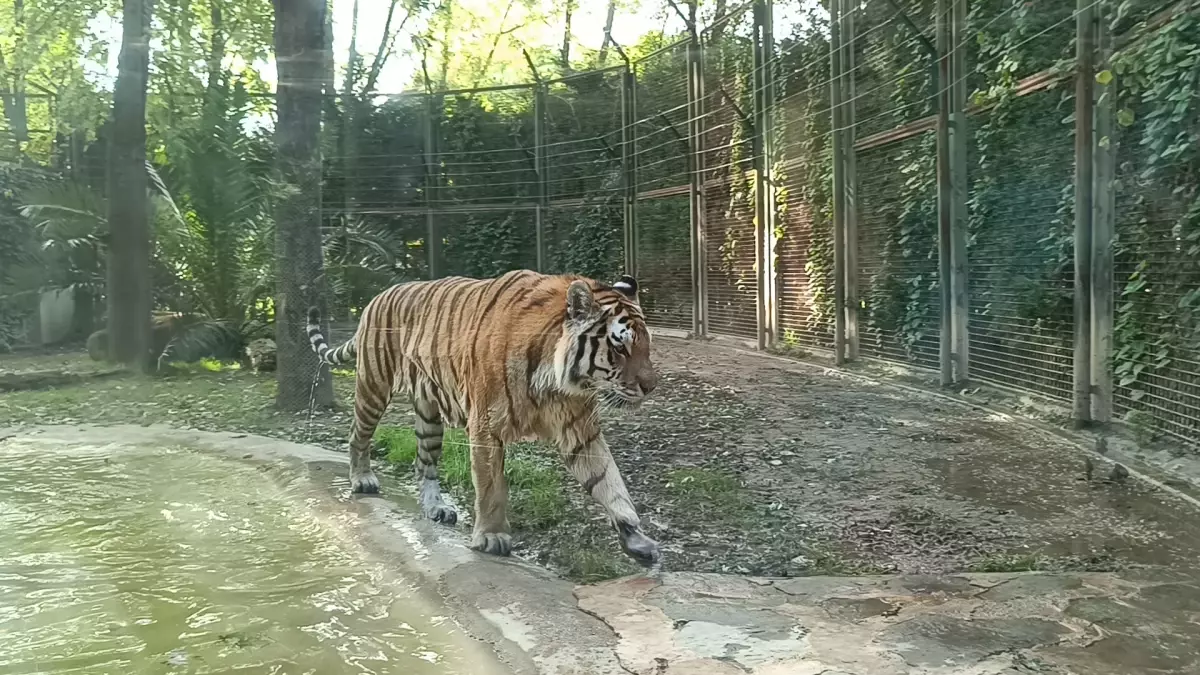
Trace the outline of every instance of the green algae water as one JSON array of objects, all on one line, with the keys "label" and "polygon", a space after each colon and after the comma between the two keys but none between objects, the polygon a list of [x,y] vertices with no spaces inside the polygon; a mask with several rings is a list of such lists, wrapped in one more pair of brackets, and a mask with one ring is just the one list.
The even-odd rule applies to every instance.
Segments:
[{"label": "green algae water", "polygon": [[303,490],[279,483],[250,463],[187,449],[54,443],[28,438],[0,441],[0,674],[90,673],[438,674],[482,672],[478,650],[401,578],[354,543],[329,515],[307,507]]}]

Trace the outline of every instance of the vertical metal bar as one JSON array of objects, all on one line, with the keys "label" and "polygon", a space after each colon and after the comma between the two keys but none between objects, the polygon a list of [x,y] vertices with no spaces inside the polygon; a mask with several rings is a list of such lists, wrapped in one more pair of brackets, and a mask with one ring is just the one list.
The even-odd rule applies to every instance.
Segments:
[{"label": "vertical metal bar", "polygon": [[854,19],[857,12],[851,7],[844,7],[842,16],[843,70],[841,76],[843,80],[843,153],[845,168],[845,201],[844,220],[845,240],[844,247],[846,359],[855,361],[859,356],[859,318],[858,257],[858,189],[856,141],[856,104],[855,47],[857,34]]},{"label": "vertical metal bar", "polygon": [[689,24],[690,38],[686,51],[688,132],[689,146],[688,159],[689,177],[689,202],[690,248],[693,308],[692,331],[694,335],[707,335],[707,285],[705,221],[705,169],[703,111],[703,45],[695,25],[696,13],[696,0],[690,0],[689,5]]},{"label": "vertical metal bar", "polygon": [[[1112,418],[1113,396],[1113,376],[1111,358],[1113,347],[1112,337],[1114,318],[1114,260],[1113,243],[1115,232],[1115,197],[1114,190],[1116,145],[1114,119],[1116,80],[1109,80],[1107,84],[1096,89],[1094,179],[1095,186],[1093,216],[1091,312],[1091,339],[1092,417],[1096,422],[1109,422]],[[1104,12],[1097,12],[1095,19],[1098,59],[1097,72],[1108,70],[1111,76],[1112,39]]]},{"label": "vertical metal bar", "polygon": [[937,0],[936,8],[937,75],[935,85],[937,114],[936,133],[938,240],[939,260],[938,273],[940,296],[940,323],[939,368],[941,385],[947,386],[953,383],[953,353],[952,332],[953,298],[952,249],[951,244],[953,236],[952,219],[952,186],[950,174],[949,109],[950,57],[948,52],[949,34],[947,23],[947,0]]},{"label": "vertical metal bar", "polygon": [[966,109],[967,102],[966,31],[968,0],[951,0],[952,4],[949,26],[950,74],[949,94],[950,102],[950,177],[952,186],[951,207],[951,255],[953,312],[951,327],[955,382],[967,382],[970,373],[969,300],[968,211],[967,206],[969,179],[969,169],[967,162],[969,131]]},{"label": "vertical metal bar", "polygon": [[767,349],[776,339],[774,315],[776,308],[774,251],[775,209],[772,179],[773,145],[771,56],[773,49],[773,39],[771,31],[771,6],[769,0],[756,0],[753,7],[754,32],[753,47],[754,126],[755,139],[755,219],[756,267],[758,274],[756,286],[757,345],[759,349]]},{"label": "vertical metal bar", "polygon": [[636,126],[636,76],[632,64],[622,74],[621,102],[622,116],[622,153],[623,187],[624,258],[626,272],[634,276],[638,274],[636,260],[636,244],[637,158],[636,143],[637,139]]},{"label": "vertical metal bar", "polygon": [[535,152],[534,157],[534,165],[537,184],[536,190],[535,219],[536,270],[540,272],[546,272],[545,253],[545,222],[549,200],[548,179],[546,163],[547,157],[544,133],[546,110],[546,85],[539,83],[534,86],[534,119],[533,128]]},{"label": "vertical metal bar", "polygon": [[441,262],[442,236],[435,212],[437,207],[439,195],[440,171],[437,154],[439,150],[438,139],[440,132],[441,95],[427,94],[424,136],[425,172],[425,197],[427,234],[428,278],[435,279],[441,275]]},{"label": "vertical metal bar", "polygon": [[830,42],[831,76],[831,124],[833,132],[830,137],[832,153],[832,211],[834,247],[834,302],[835,306],[834,355],[835,364],[843,365],[846,353],[845,345],[846,331],[845,321],[846,277],[845,252],[846,245],[845,226],[846,203],[844,150],[842,88],[842,0],[830,0],[831,30]]},{"label": "vertical metal bar", "polygon": [[1093,100],[1095,14],[1093,0],[1077,0],[1076,25],[1075,118],[1075,179],[1074,286],[1073,417],[1077,426],[1086,426],[1091,420],[1092,353],[1091,346],[1092,323],[1091,314],[1092,293],[1093,193]]}]

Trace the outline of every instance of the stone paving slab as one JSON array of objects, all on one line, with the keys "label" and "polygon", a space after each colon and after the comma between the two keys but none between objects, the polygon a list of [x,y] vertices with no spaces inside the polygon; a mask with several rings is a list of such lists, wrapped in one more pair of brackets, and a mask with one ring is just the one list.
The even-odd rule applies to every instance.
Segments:
[{"label": "stone paving slab", "polygon": [[637,578],[575,588],[580,608],[604,621],[618,635],[617,655],[626,671],[640,675],[686,675],[748,673],[759,675],[838,675],[945,674],[966,675],[1038,673],[1061,675],[1200,674],[1200,587],[1191,583],[1125,580],[1114,574],[1027,574],[973,574],[945,577],[819,577],[772,580],[692,574],[669,574],[660,579]]},{"label": "stone paving slab", "polygon": [[429,524],[407,496],[350,498],[345,492],[345,456],[319,448],[248,435],[182,431],[156,426],[0,428],[0,439],[30,433],[52,440],[187,446],[260,463],[266,474],[282,481],[313,480],[317,486],[310,506],[339,517],[370,549],[410,576],[419,589],[438,596],[465,634],[494,648],[503,671],[516,675],[1050,675],[1200,675],[1200,576],[1187,569],[1137,567],[1118,573],[1014,573],[929,576],[819,577],[773,579],[694,573],[666,573],[577,587],[520,560],[502,560],[468,551],[463,533]]}]

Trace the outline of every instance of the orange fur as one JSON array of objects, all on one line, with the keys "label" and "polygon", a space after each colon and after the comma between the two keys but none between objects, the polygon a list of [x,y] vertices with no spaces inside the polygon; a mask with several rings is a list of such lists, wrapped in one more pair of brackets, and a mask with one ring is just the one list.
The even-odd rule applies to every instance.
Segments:
[{"label": "orange fur", "polygon": [[479,550],[506,555],[510,549],[503,445],[516,441],[538,439],[556,444],[569,470],[606,509],[628,552],[642,559],[658,559],[657,545],[641,533],[638,517],[599,427],[600,404],[637,405],[658,381],[650,357],[650,336],[636,298],[636,282],[627,276],[612,286],[579,277],[546,275],[517,270],[494,279],[479,280],[457,277],[398,285],[379,293],[365,308],[354,341],[331,351],[310,314],[309,336],[321,359],[333,364],[357,355],[355,419],[350,445],[352,485],[356,492],[377,492],[379,484],[369,466],[370,438],[394,393],[412,399],[415,412],[422,508],[433,519],[452,524],[457,516],[441,497],[437,474],[444,423],[467,427],[476,497],[473,545]]}]

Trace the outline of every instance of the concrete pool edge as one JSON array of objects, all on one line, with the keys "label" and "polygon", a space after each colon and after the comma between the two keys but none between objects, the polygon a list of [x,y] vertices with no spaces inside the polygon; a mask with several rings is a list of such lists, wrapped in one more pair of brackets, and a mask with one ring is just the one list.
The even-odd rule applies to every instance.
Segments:
[{"label": "concrete pool edge", "polygon": [[1194,633],[1194,616],[1200,616],[1200,590],[1193,575],[1173,569],[1137,569],[1124,573],[1019,573],[772,579],[680,572],[577,586],[531,564],[479,555],[467,549],[464,531],[438,527],[420,517],[409,495],[395,488],[385,497],[345,498],[346,455],[316,447],[247,434],[177,430],[162,426],[74,426],[0,427],[0,439],[31,436],[67,443],[183,446],[263,466],[265,480],[308,483],[322,500],[312,508],[350,516],[349,534],[373,556],[389,563],[462,628],[464,634],[496,655],[497,669],[481,662],[479,672],[503,671],[543,675],[886,675],[917,674],[992,675],[1028,668],[1054,675],[1085,672],[1100,675],[1153,670],[1164,675],[1200,672],[1200,637]]}]

